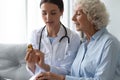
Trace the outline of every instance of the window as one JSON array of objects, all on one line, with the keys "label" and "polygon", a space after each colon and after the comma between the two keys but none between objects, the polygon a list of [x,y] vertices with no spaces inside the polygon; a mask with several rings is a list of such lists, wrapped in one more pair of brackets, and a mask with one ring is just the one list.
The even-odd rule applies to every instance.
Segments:
[{"label": "window", "polygon": [[[40,7],[39,8],[40,0],[0,0],[0,43],[7,43],[5,44],[10,43],[26,43],[28,38],[29,37],[31,32],[32,32],[32,30],[42,27],[45,25],[41,18]],[[67,27],[73,28],[71,27],[72,25],[71,19],[70,15],[71,17],[71,11],[73,11],[68,9],[72,9],[70,5],[72,4],[72,0],[63,0],[64,2],[64,12],[62,17],[61,18],[62,23]]]},{"label": "window", "polygon": [[0,43],[25,43],[26,41],[26,1],[24,0],[0,0]]}]

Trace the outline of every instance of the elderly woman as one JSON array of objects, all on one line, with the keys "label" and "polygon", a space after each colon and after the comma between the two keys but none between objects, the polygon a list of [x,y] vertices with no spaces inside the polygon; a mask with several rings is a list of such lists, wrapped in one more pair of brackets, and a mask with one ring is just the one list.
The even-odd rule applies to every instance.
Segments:
[{"label": "elderly woman", "polygon": [[52,80],[120,80],[120,61],[118,57],[120,57],[120,42],[112,35],[108,32],[106,28],[108,24],[109,20],[109,17],[104,4],[99,0],[76,0],[75,5],[75,13],[72,19],[76,25],[76,29],[77,31],[81,31],[85,34],[85,38],[83,39],[81,44],[77,55],[72,65],[70,75],[63,76],[48,72],[40,74],[36,77],[36,80],[41,80],[45,79]]}]

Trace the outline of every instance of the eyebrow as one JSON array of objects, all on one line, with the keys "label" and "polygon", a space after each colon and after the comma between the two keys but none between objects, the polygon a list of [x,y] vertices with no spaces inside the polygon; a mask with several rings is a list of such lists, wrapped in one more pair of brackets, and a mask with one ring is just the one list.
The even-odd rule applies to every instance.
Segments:
[{"label": "eyebrow", "polygon": [[84,13],[82,9],[78,10],[76,12]]}]

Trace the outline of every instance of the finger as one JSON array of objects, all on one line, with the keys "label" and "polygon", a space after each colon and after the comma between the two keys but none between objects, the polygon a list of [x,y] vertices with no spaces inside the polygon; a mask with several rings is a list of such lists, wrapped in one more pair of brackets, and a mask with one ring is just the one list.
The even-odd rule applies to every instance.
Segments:
[{"label": "finger", "polygon": [[31,45],[30,43],[27,47],[27,55],[25,56],[25,60],[28,60],[30,55],[30,53],[33,49],[32,43]]},{"label": "finger", "polygon": [[45,76],[38,78],[41,80],[48,80],[47,77],[43,77]]},{"label": "finger", "polygon": [[35,79],[38,80],[42,77],[43,77],[43,74],[41,73],[37,75]]},{"label": "finger", "polygon": [[31,44],[29,44],[27,48],[27,52],[28,54],[32,52],[33,50],[33,48]]},{"label": "finger", "polygon": [[27,50],[27,51],[25,58],[26,62],[27,61],[30,55],[31,51],[32,50]]},{"label": "finger", "polygon": [[43,77],[36,78],[35,80],[48,80],[47,77],[41,76]]},{"label": "finger", "polygon": [[34,62],[38,63],[40,60],[40,56],[36,56],[36,61]]},{"label": "finger", "polygon": [[35,55],[34,50],[28,50],[27,57],[28,58],[26,58],[28,62],[33,62],[35,59]]},{"label": "finger", "polygon": [[36,57],[36,62],[37,64],[40,60],[41,62],[41,56],[42,56],[40,52],[41,51],[35,50],[36,55],[35,53]]},{"label": "finger", "polygon": [[29,59],[27,59],[31,62],[35,62],[36,60],[36,56],[34,52],[33,52],[29,55]]}]

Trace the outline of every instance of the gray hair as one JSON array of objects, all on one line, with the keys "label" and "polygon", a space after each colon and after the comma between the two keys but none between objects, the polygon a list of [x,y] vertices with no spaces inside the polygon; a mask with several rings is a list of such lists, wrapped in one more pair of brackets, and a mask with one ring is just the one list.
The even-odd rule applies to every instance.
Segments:
[{"label": "gray hair", "polygon": [[93,21],[91,22],[95,25],[96,29],[100,29],[107,26],[109,21],[109,15],[106,10],[106,8],[104,4],[104,3],[99,0],[75,0],[75,4],[73,5],[81,5],[82,7],[83,12],[87,15],[88,19],[88,20]]}]

